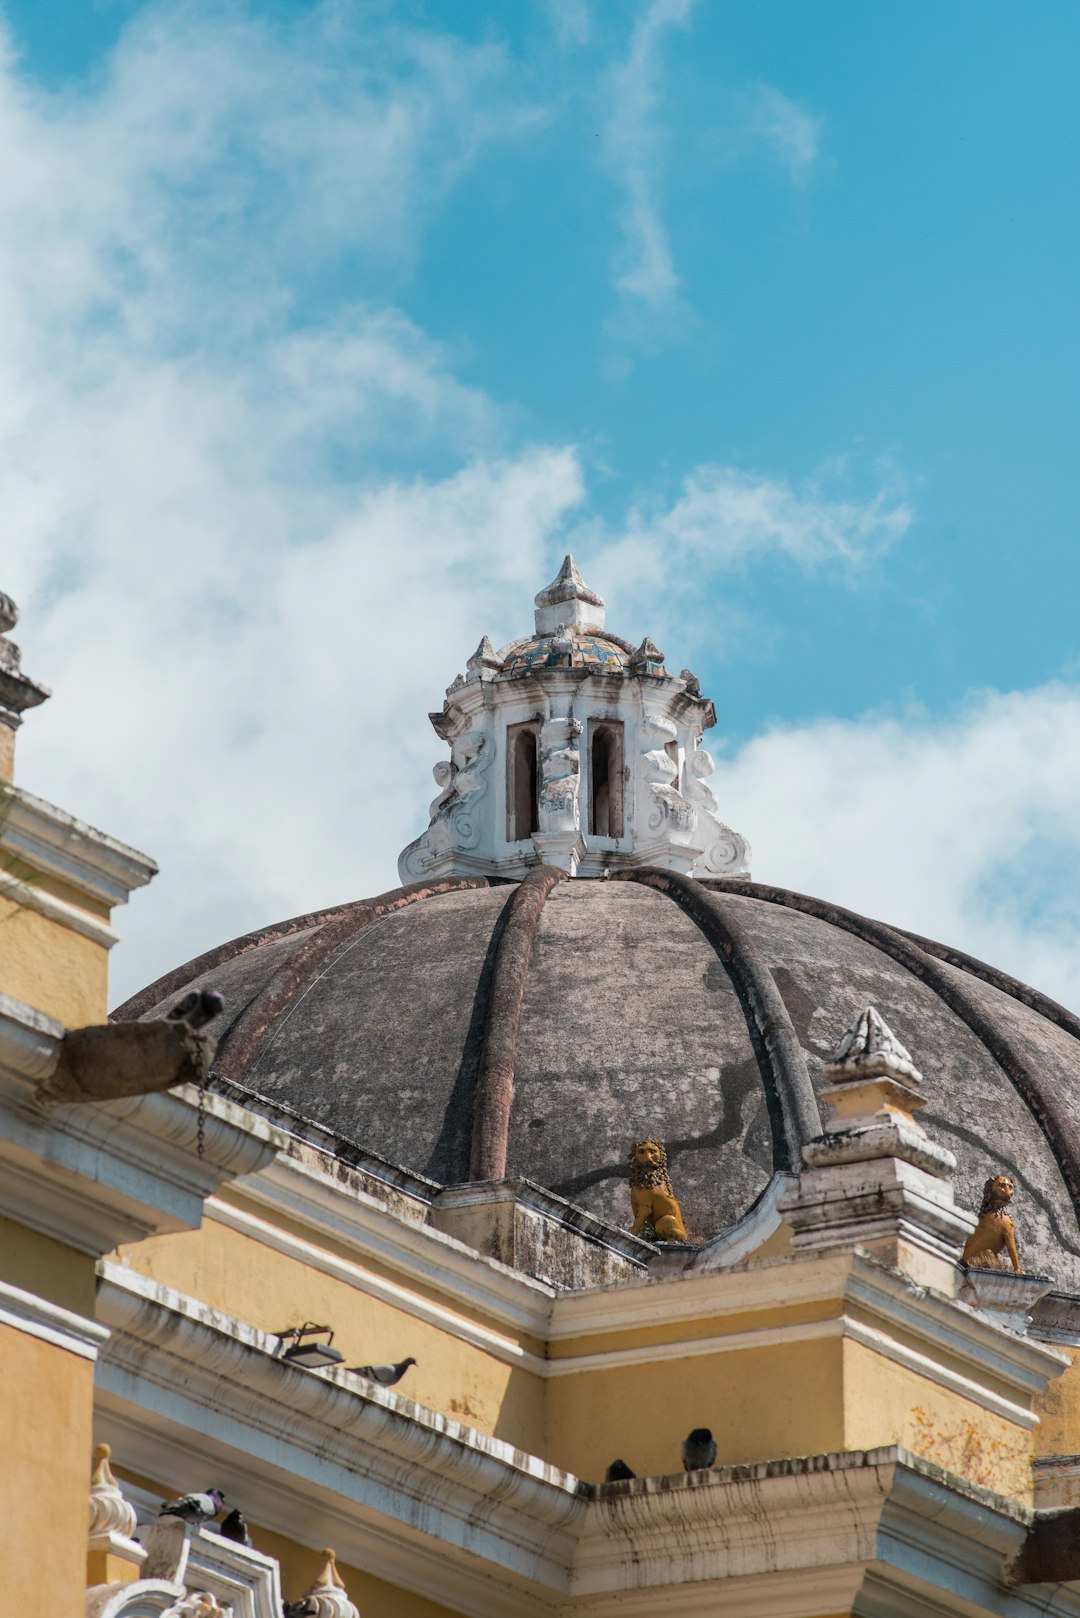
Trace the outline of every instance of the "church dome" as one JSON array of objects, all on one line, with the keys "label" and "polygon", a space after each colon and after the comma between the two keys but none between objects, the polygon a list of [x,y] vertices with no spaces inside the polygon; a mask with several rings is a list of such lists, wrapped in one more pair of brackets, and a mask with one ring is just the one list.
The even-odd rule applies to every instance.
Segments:
[{"label": "church dome", "polygon": [[[797,1170],[802,1145],[822,1130],[823,1062],[858,1012],[874,1005],[924,1073],[925,1127],[957,1156],[957,1200],[976,1209],[985,1177],[1003,1169],[1018,1180],[1017,1222],[1026,1269],[1050,1272],[1061,1286],[1080,1290],[1080,1132],[1075,1101],[1080,1063],[1080,1019],[1044,996],[966,955],[815,898],[750,881],[741,838],[730,875],[700,870],[716,807],[688,798],[694,816],[712,816],[707,834],[681,811],[652,826],[649,793],[664,807],[685,788],[687,759],[680,731],[677,773],[663,779],[639,760],[657,752],[654,733],[624,735],[627,802],[641,789],[621,838],[591,834],[589,727],[616,724],[604,689],[573,685],[580,735],[575,737],[561,708],[571,677],[554,667],[529,676],[553,694],[540,736],[538,792],[542,795],[547,727],[556,726],[561,753],[583,752],[567,778],[581,787],[573,806],[517,842],[514,870],[475,810],[477,741],[449,769],[431,821],[441,834],[409,846],[412,879],[390,892],[256,930],[179,967],[118,1009],[118,1018],[161,1018],[190,988],[215,987],[226,1001],[215,1072],[252,1106],[282,1106],[362,1149],[445,1185],[524,1176],[620,1227],[630,1223],[625,1160],[630,1139],[664,1140],[689,1233],[709,1239],[745,1217],[776,1174]],[[692,679],[630,673],[623,682],[692,730],[712,713]],[[513,730],[489,729],[488,779],[506,779],[502,750],[521,730],[512,710]],[[489,657],[483,714],[498,714],[498,688],[517,698]],[[449,695],[439,734],[476,736],[481,704],[462,733]],[[469,769],[458,797],[466,827],[438,817]],[[513,811],[496,798],[496,818]]]}]

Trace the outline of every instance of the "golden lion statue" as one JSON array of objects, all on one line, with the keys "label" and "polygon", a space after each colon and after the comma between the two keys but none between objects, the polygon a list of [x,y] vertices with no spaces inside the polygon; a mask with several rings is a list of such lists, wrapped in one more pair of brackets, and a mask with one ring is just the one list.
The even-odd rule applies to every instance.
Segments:
[{"label": "golden lion statue", "polygon": [[977,1226],[968,1238],[963,1249],[962,1263],[970,1268],[1006,1268],[1006,1252],[1015,1272],[1020,1272],[1013,1220],[1006,1210],[1015,1193],[1015,1183],[1010,1175],[998,1174],[986,1180]]},{"label": "golden lion statue", "polygon": [[631,1234],[650,1241],[685,1241],[687,1237],[678,1203],[675,1199],[669,1173],[665,1145],[654,1141],[631,1142],[628,1153],[631,1203],[634,1217]]}]

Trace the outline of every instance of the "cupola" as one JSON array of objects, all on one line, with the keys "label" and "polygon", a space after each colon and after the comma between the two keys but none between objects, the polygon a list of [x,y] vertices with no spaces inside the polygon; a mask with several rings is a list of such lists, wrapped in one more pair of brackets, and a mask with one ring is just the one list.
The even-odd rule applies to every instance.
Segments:
[{"label": "cupola", "polygon": [[669,674],[662,651],[646,636],[638,646],[606,630],[603,599],[586,585],[572,557],[567,555],[555,580],[535,597],[535,632],[496,651],[486,636],[447,691],[443,708],[430,719],[451,753],[433,768],[439,794],[431,806],[429,829],[402,852],[398,867],[403,882],[468,873],[520,877],[539,863],[582,877],[648,865],[696,876],[749,876],[750,845],[720,819],[708,779],[715,766],[700,741],[717,717],[693,673]]}]

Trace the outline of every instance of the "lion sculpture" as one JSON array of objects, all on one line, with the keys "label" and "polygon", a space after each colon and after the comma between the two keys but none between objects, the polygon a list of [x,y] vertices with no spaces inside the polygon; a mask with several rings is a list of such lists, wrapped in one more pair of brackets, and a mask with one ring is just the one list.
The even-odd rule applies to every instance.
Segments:
[{"label": "lion sculpture", "polygon": [[664,1144],[654,1141],[631,1142],[628,1153],[631,1203],[634,1217],[631,1233],[646,1240],[685,1241],[687,1237],[678,1203],[675,1198],[669,1174],[666,1150]]},{"label": "lion sculpture", "polygon": [[968,1238],[963,1249],[962,1263],[970,1268],[1006,1268],[1006,1253],[1015,1272],[1020,1272],[1021,1267],[1019,1262],[1013,1222],[1007,1210],[1015,1192],[1015,1183],[1010,1175],[998,1174],[986,1180],[977,1226]]}]

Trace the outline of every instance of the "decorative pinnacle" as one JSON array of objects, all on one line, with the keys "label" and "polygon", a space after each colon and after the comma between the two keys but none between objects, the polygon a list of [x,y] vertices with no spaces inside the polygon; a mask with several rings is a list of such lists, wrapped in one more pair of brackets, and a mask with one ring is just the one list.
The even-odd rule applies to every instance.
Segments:
[{"label": "decorative pinnacle", "polygon": [[11,779],[13,772],[14,733],[21,724],[23,712],[45,701],[51,694],[49,689],[35,682],[22,672],[19,647],[6,638],[6,632],[14,627],[18,620],[18,610],[12,598],[0,592],[0,780]]},{"label": "decorative pinnacle", "polygon": [[345,1585],[337,1568],[335,1554],[331,1548],[323,1552],[324,1564],[315,1582],[305,1594],[300,1603],[307,1618],[360,1618],[358,1609],[348,1596]]},{"label": "decorative pinnacle", "polygon": [[915,1066],[910,1055],[875,1008],[867,1007],[859,1015],[843,1036],[825,1064],[824,1077],[833,1084],[880,1077],[893,1078],[917,1085],[922,1082],[922,1076]]},{"label": "decorative pinnacle", "polygon": [[586,586],[572,557],[567,554],[555,580],[535,596],[535,625],[537,634],[547,634],[563,625],[572,630],[592,631],[602,629],[604,624],[604,602],[600,596]]}]

